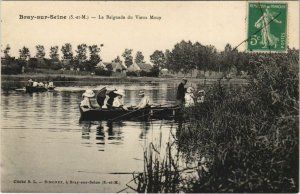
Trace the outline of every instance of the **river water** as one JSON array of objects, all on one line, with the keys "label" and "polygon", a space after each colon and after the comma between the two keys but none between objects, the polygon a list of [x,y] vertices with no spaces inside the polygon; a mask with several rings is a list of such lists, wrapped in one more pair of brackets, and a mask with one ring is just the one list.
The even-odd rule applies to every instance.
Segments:
[{"label": "river water", "polygon": [[[2,191],[11,192],[117,192],[125,188],[127,183],[132,179],[132,172],[143,171],[143,151],[150,142],[155,142],[162,138],[162,142],[167,142],[170,137],[170,133],[176,131],[176,124],[172,121],[159,121],[143,122],[121,121],[110,123],[105,121],[99,122],[89,122],[79,123],[80,113],[78,107],[83,92],[89,88],[95,91],[109,84],[102,84],[97,86],[63,87],[57,87],[55,91],[49,92],[28,94],[23,91],[2,91],[1,96],[1,172]],[[177,83],[139,83],[129,84],[117,84],[108,86],[125,90],[125,105],[135,105],[139,102],[138,92],[141,88],[145,90],[155,104],[170,105],[175,103],[175,96]]]}]

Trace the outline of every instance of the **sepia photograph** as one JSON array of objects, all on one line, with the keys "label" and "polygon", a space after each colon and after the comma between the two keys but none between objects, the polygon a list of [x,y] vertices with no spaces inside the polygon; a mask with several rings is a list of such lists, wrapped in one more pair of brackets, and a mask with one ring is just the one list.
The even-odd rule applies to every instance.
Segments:
[{"label": "sepia photograph", "polygon": [[100,1],[8,1],[1,1],[1,192],[10,193],[295,193],[299,192],[299,1]]}]

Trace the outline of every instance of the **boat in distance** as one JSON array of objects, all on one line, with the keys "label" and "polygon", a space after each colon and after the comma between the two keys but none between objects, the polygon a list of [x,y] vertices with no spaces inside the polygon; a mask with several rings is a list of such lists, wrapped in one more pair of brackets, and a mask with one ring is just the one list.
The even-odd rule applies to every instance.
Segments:
[{"label": "boat in distance", "polygon": [[182,112],[180,107],[176,106],[164,107],[149,107],[142,109],[131,109],[127,110],[121,109],[86,109],[79,106],[81,116],[80,117],[80,121],[98,121],[105,120],[109,121],[126,120],[161,120],[165,119],[166,120],[170,120],[175,119],[180,116]]},{"label": "boat in distance", "polygon": [[40,92],[53,91],[55,87],[48,87],[50,88],[41,87],[37,86],[39,87],[27,86],[26,87],[26,92],[30,93],[35,92]]}]

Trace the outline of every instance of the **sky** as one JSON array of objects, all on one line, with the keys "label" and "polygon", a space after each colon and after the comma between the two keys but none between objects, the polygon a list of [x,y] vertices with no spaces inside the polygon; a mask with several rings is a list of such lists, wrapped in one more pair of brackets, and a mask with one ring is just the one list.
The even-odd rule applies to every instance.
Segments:
[{"label": "sky", "polygon": [[[35,46],[40,44],[45,46],[46,56],[48,57],[50,47],[57,45],[60,47],[67,42],[72,44],[74,53],[78,44],[85,43],[88,45],[98,44],[97,45],[103,44],[101,55],[102,59],[107,62],[112,60],[123,53],[126,48],[133,49],[133,56],[138,51],[142,51],[145,57],[145,60],[149,62],[149,56],[156,50],[161,50],[172,49],[174,45],[182,40],[189,40],[193,42],[197,41],[205,45],[213,45],[219,50],[223,50],[226,44],[229,43],[234,47],[246,39],[247,29],[247,1],[224,1],[226,2],[216,1],[211,2],[205,1],[198,1],[182,2],[178,1],[168,2],[151,2],[141,1],[137,2],[131,1],[124,2],[106,1],[99,2],[91,1],[70,1],[66,2],[56,1],[24,1],[1,1],[1,50],[8,44],[11,46],[11,55],[18,57],[18,50],[24,46],[28,47],[33,57],[36,52]],[[288,2],[288,46],[299,48],[299,1]],[[71,15],[76,16],[87,15],[90,19],[54,19],[38,20],[20,19],[20,15],[29,16],[47,16],[54,15],[67,16],[67,18]],[[118,20],[106,19],[98,19],[99,15],[106,17],[106,15],[122,16],[133,16],[133,19]],[[136,19],[136,15],[149,17],[147,19]],[[161,17],[161,19],[149,19],[150,15]],[[237,49],[245,50],[245,44],[243,44]],[[96,17],[94,20],[90,17]]]}]

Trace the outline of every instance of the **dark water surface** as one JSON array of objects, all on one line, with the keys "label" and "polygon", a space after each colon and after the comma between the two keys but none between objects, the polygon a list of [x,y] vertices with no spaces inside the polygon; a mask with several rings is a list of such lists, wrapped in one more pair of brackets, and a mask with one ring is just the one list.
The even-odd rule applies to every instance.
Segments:
[{"label": "dark water surface", "polygon": [[[1,91],[1,139],[2,191],[21,192],[117,192],[126,187],[125,185],[132,179],[132,171],[143,171],[143,150],[148,144],[162,138],[162,142],[166,142],[170,137],[170,132],[176,131],[176,124],[171,121],[162,121],[142,122],[122,121],[111,123],[104,121],[79,123],[80,114],[78,105],[81,100],[81,96],[85,89],[90,88],[96,90],[100,89],[105,85],[99,85],[95,87],[82,86],[78,87],[57,87],[56,91],[30,94],[20,91]],[[178,83],[137,83],[133,85],[129,83],[125,84],[110,85],[113,87],[125,89],[125,105],[135,105],[139,102],[138,92],[141,88],[145,90],[155,104],[174,104],[175,92]],[[57,183],[48,181],[63,181]],[[76,181],[81,181],[76,185]],[[23,181],[27,183],[18,183]]]}]

